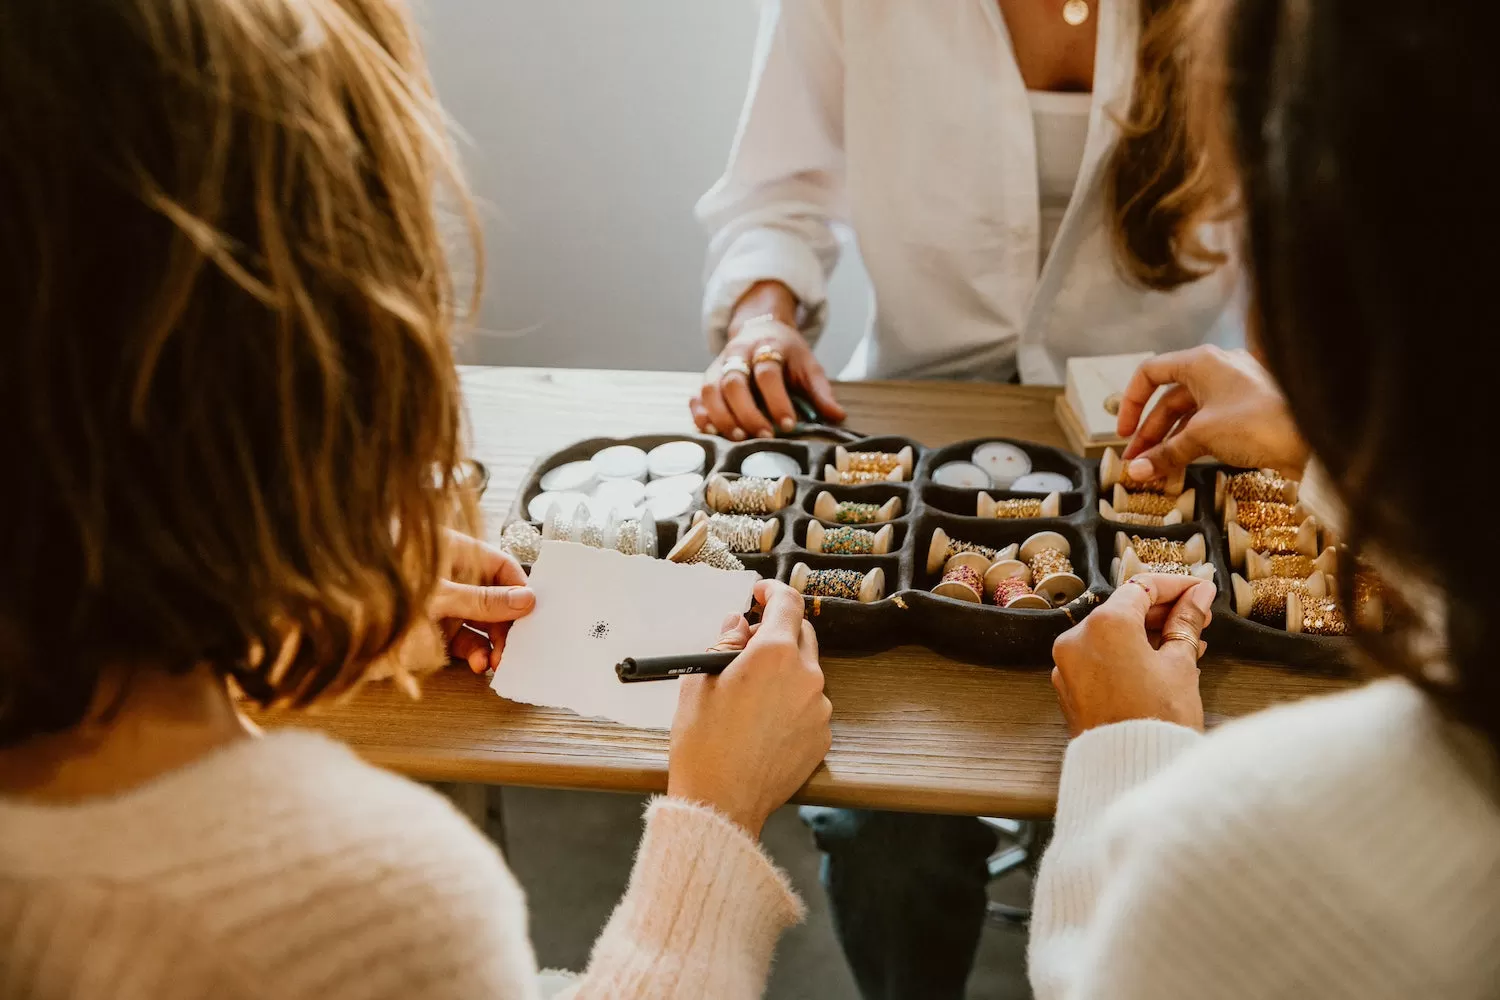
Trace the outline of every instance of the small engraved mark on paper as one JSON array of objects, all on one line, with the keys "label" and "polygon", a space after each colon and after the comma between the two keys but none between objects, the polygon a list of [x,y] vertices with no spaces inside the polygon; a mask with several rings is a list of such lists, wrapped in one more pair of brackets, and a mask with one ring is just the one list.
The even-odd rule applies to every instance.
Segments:
[{"label": "small engraved mark on paper", "polygon": [[590,638],[599,640],[606,639],[610,634],[610,626],[607,621],[599,620],[592,625],[588,632]]}]

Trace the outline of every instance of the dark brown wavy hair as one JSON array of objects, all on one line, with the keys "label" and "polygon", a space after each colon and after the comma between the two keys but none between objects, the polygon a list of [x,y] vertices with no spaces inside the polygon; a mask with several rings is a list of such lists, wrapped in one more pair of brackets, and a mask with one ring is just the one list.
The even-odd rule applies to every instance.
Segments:
[{"label": "dark brown wavy hair", "polygon": [[1140,0],[1140,29],[1135,80],[1129,112],[1121,121],[1121,139],[1114,150],[1107,174],[1107,201],[1112,213],[1112,234],[1117,258],[1129,278],[1146,288],[1167,292],[1204,277],[1228,261],[1225,249],[1205,242],[1203,226],[1231,218],[1232,202],[1222,174],[1211,169],[1191,123],[1195,116],[1193,104],[1204,96],[1193,85],[1194,59],[1201,51],[1192,44],[1195,10],[1191,0]]},{"label": "dark brown wavy hair", "polygon": [[179,672],[209,662],[259,703],[301,706],[349,688],[416,628],[445,558],[444,529],[453,515],[461,413],[449,335],[461,311],[436,196],[446,188],[468,206],[412,25],[401,3],[390,0],[0,0],[0,470],[0,746],[73,726],[88,715],[103,665],[150,664]]},{"label": "dark brown wavy hair", "polygon": [[[1492,418],[1499,305],[1489,276],[1500,270],[1500,189],[1494,181],[1488,123],[1500,90],[1500,65],[1491,52],[1497,20],[1493,6],[1469,2],[1418,4],[1381,0],[1231,0],[1210,24],[1217,71],[1208,83],[1228,163],[1237,171],[1247,222],[1246,254],[1260,318],[1259,345],[1313,451],[1325,466],[1346,513],[1345,538],[1352,550],[1377,553],[1397,592],[1433,598],[1391,633],[1356,632],[1372,663],[1410,675],[1455,716],[1476,726],[1500,748],[1500,615],[1491,577],[1500,561],[1500,532],[1487,508],[1497,482],[1485,445]],[[1353,573],[1338,578],[1345,607],[1352,606]]]}]

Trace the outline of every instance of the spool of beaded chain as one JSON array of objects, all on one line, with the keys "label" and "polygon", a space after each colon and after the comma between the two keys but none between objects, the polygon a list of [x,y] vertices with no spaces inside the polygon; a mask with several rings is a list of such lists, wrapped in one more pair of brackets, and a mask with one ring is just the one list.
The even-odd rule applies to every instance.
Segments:
[{"label": "spool of beaded chain", "polygon": [[719,474],[710,477],[705,486],[705,502],[716,512],[736,514],[763,515],[780,511],[793,501],[795,493],[795,483],[791,478],[769,479],[746,477],[731,480]]},{"label": "spool of beaded chain", "polygon": [[889,552],[894,534],[894,526],[887,524],[876,531],[850,526],[826,528],[816,520],[807,524],[806,546],[809,551],[841,555],[882,554]]},{"label": "spool of beaded chain", "polygon": [[1015,543],[1000,549],[952,538],[940,527],[935,529],[928,551],[926,563],[927,572],[936,573],[951,557],[964,552],[971,552],[982,556],[991,562],[1002,560],[1013,559],[1018,547]]},{"label": "spool of beaded chain", "polygon": [[1227,473],[1221,470],[1215,474],[1215,511],[1223,512],[1230,496],[1239,501],[1279,502],[1293,504],[1297,502],[1299,494],[1299,484],[1295,481],[1286,479],[1269,470],[1255,470],[1239,473]]},{"label": "spool of beaded chain", "polygon": [[1051,602],[1045,597],[1034,592],[1031,585],[1032,577],[1030,567],[1024,562],[1011,558],[995,562],[987,569],[984,579],[985,588],[993,605],[1004,608],[1041,610],[1052,608]]},{"label": "spool of beaded chain", "polygon": [[1107,447],[1101,457],[1099,482],[1102,490],[1110,490],[1118,484],[1131,492],[1157,493],[1175,497],[1183,492],[1185,484],[1185,470],[1178,470],[1170,477],[1141,482],[1132,479],[1126,474],[1123,460],[1113,447]]},{"label": "spool of beaded chain", "polygon": [[1193,518],[1196,502],[1196,491],[1188,488],[1175,497],[1150,492],[1131,493],[1118,483],[1113,487],[1112,502],[1114,510],[1121,513],[1142,514],[1165,517],[1175,511],[1181,521]]},{"label": "spool of beaded chain", "polygon": [[626,555],[642,555],[654,558],[657,554],[657,531],[655,519],[648,511],[639,518],[614,517],[605,532],[604,545]]},{"label": "spool of beaded chain", "polygon": [[1128,535],[1124,532],[1115,532],[1115,552],[1117,557],[1123,556],[1127,549],[1133,548],[1143,562],[1178,562],[1193,565],[1206,561],[1207,548],[1202,533],[1196,533],[1186,540],[1182,541],[1164,538],[1144,537],[1138,534]]},{"label": "spool of beaded chain", "polygon": [[823,491],[816,497],[813,509],[814,516],[824,521],[846,524],[863,524],[887,522],[901,515],[902,511],[901,497],[892,497],[881,504],[851,501],[839,501],[829,492]]},{"label": "spool of beaded chain", "polygon": [[[1354,618],[1362,628],[1372,631],[1382,631],[1385,623],[1385,607],[1382,586],[1377,575],[1367,567],[1362,566],[1356,570],[1354,582]],[[1328,579],[1328,595],[1337,600],[1342,601],[1338,578],[1330,575]]]},{"label": "spool of beaded chain", "polygon": [[1291,504],[1275,501],[1237,500],[1231,496],[1226,501],[1224,512],[1225,524],[1237,523],[1249,531],[1272,527],[1295,527],[1307,518],[1308,514],[1299,504]]},{"label": "spool of beaded chain", "polygon": [[667,556],[669,561],[685,564],[704,564],[716,569],[736,571],[744,570],[745,566],[724,542],[711,534],[706,520],[693,524]]},{"label": "spool of beaded chain", "polygon": [[1342,611],[1335,600],[1329,597],[1305,596],[1294,591],[1288,594],[1286,601],[1285,626],[1288,633],[1327,636],[1343,636],[1349,633],[1348,623]]},{"label": "spool of beaded chain", "polygon": [[1216,573],[1213,564],[1205,562],[1190,563],[1178,560],[1167,559],[1150,561],[1143,559],[1133,547],[1128,547],[1123,555],[1112,561],[1111,571],[1115,585],[1119,586],[1138,575],[1145,574],[1161,574],[1190,576],[1211,581]]},{"label": "spool of beaded chain", "polygon": [[1314,572],[1303,580],[1281,577],[1273,577],[1249,581],[1237,574],[1232,574],[1232,597],[1236,612],[1240,615],[1266,624],[1281,625],[1285,622],[1289,595],[1296,594],[1306,598],[1322,598],[1327,596],[1327,579],[1321,572]]},{"label": "spool of beaded chain", "polygon": [[1314,570],[1328,574],[1336,574],[1338,567],[1337,551],[1332,546],[1326,546],[1316,558],[1301,554],[1262,553],[1251,549],[1246,552],[1246,577],[1251,580],[1273,577],[1286,577],[1303,580]]},{"label": "spool of beaded chain", "polygon": [[1027,498],[995,499],[989,493],[981,491],[978,495],[976,512],[978,517],[1005,519],[1021,519],[1060,516],[1060,494],[1054,491],[1043,498]]},{"label": "spool of beaded chain", "polygon": [[518,562],[527,565],[534,563],[539,555],[542,538],[541,532],[529,522],[524,520],[515,520],[506,525],[501,536],[500,546],[514,556]]},{"label": "spool of beaded chain", "polygon": [[817,599],[832,598],[857,601],[861,603],[872,603],[881,599],[884,593],[884,571],[878,566],[862,573],[858,570],[844,569],[814,570],[805,563],[799,562],[792,568],[788,583],[795,589],[806,596]]},{"label": "spool of beaded chain", "polygon": [[1070,558],[1071,546],[1066,537],[1052,530],[1034,534],[1021,544],[1018,553],[1019,559],[1027,565],[1031,573],[1033,590],[1055,606],[1065,605],[1082,594],[1086,586],[1083,580],[1075,574]]},{"label": "spool of beaded chain", "polygon": [[694,514],[693,523],[706,523],[710,534],[726,544],[730,551],[737,553],[769,553],[774,546],[779,533],[780,523],[776,518],[763,519],[748,515],[716,513],[710,516],[699,510]]},{"label": "spool of beaded chain", "polygon": [[1116,511],[1110,501],[1099,499],[1099,510],[1101,517],[1108,521],[1142,527],[1162,527],[1182,523],[1181,514],[1175,510],[1164,516]]},{"label": "spool of beaded chain", "polygon": [[981,603],[985,591],[984,574],[990,561],[978,553],[959,553],[948,560],[943,568],[943,576],[932,589],[933,594],[973,603]]},{"label": "spool of beaded chain", "polygon": [[911,478],[914,462],[914,452],[910,446],[905,446],[896,453],[878,452],[852,452],[841,446],[836,446],[834,456],[834,470],[842,475],[849,473],[876,477],[865,481],[905,481]]},{"label": "spool of beaded chain", "polygon": [[1238,524],[1231,523],[1226,528],[1226,538],[1228,545],[1231,565],[1238,571],[1246,566],[1248,551],[1274,554],[1315,556],[1319,553],[1317,520],[1309,517],[1296,527],[1281,526],[1260,528],[1250,532]]}]

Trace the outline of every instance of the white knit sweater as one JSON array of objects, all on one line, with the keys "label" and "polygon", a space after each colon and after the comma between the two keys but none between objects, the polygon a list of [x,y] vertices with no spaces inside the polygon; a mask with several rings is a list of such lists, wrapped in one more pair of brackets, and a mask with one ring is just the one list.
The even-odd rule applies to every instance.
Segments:
[{"label": "white knit sweater", "polygon": [[[273,998],[289,1000],[469,1000],[534,999],[539,989],[521,890],[492,846],[439,795],[362,763],[345,748],[313,733],[281,731],[237,744],[127,794],[74,806],[44,807],[0,799],[0,998],[147,1000]],[[666,798],[653,802],[629,889],[594,948],[589,968],[575,987],[577,998],[748,998],[761,996],[775,939],[802,911],[785,880],[741,829],[708,809]]]},{"label": "white knit sweater", "polygon": [[1137,721],[1102,727],[1075,738],[1065,758],[1055,838],[1039,871],[1029,956],[1036,1000],[1259,1000],[1263,998],[1475,1000],[1500,996],[1500,792],[1493,755],[1475,735],[1445,722],[1424,695],[1402,680],[1387,680],[1344,694],[1276,709],[1224,726],[1207,737],[1165,722]]}]

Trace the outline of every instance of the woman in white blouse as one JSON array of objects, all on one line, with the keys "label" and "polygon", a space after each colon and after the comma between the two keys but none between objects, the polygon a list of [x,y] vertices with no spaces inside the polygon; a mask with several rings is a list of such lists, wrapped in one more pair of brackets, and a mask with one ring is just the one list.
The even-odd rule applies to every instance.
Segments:
[{"label": "woman in white blouse", "polygon": [[1196,155],[1184,138],[1180,80],[1180,0],[962,0],[933,4],[886,0],[765,0],[750,90],[727,171],[697,207],[711,238],[703,318],[715,359],[691,408],[698,426],[736,439],[769,435],[794,419],[786,385],[801,391],[833,420],[844,415],[811,349],[826,320],[826,283],[840,255],[839,228],[852,228],[874,288],[875,317],[842,378],[956,378],[1058,383],[1068,356],[1180,349],[1207,341],[1236,345],[1243,331],[1224,234],[1199,220],[1203,201]]}]

